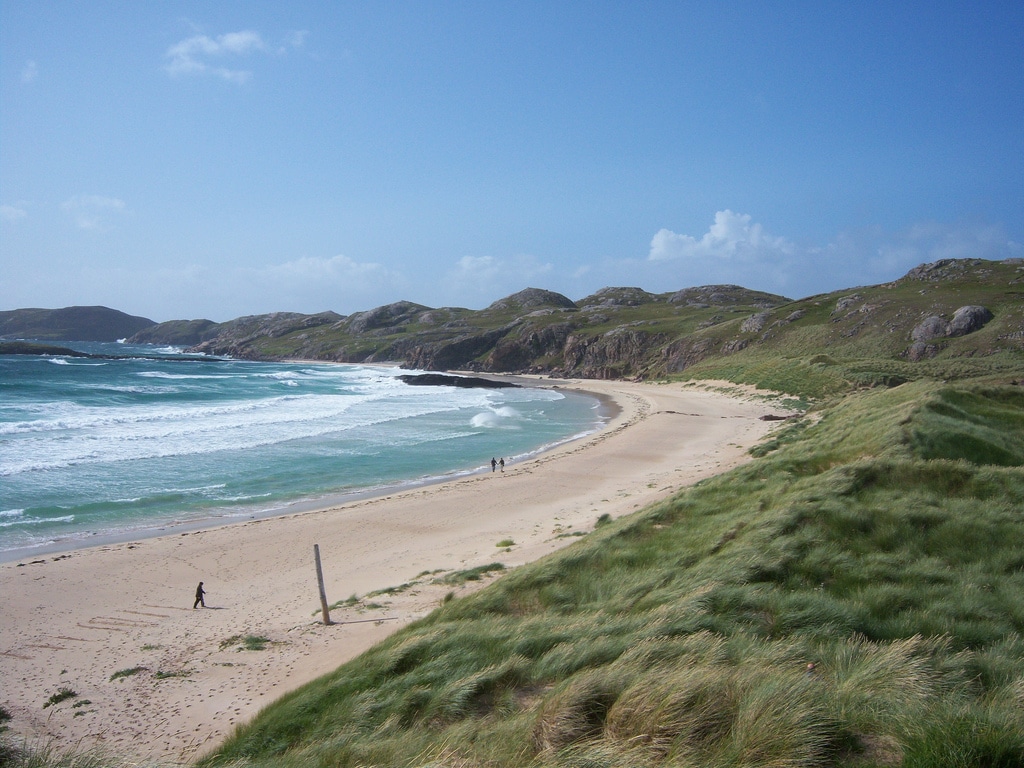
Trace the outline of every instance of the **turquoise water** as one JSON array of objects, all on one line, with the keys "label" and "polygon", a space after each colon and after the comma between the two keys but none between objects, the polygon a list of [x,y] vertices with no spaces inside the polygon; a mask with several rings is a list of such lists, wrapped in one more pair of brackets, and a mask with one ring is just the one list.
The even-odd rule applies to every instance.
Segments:
[{"label": "turquoise water", "polygon": [[142,534],[177,524],[194,524],[291,511],[350,494],[488,469],[491,456],[513,461],[600,428],[603,419],[596,399],[578,393],[531,387],[495,390],[410,386],[395,378],[407,370],[334,364],[266,363],[218,359],[187,359],[176,350],[118,344],[64,344],[86,352],[132,356],[118,360],[43,356],[0,356],[0,559],[12,559],[39,551],[88,545],[100,538]]}]

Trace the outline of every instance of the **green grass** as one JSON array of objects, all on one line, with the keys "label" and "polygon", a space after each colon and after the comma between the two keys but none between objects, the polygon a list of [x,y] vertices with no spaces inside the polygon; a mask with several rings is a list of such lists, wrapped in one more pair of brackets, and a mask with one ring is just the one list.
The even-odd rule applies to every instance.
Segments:
[{"label": "green grass", "polygon": [[154,679],[159,680],[175,678],[183,678],[191,675],[191,670],[173,670],[169,671],[159,670],[154,673]]},{"label": "green grass", "polygon": [[461,585],[468,581],[480,581],[486,574],[503,571],[505,567],[502,563],[495,562],[469,569],[452,572],[434,580],[434,583],[446,585]]},{"label": "green grass", "polygon": [[0,767],[9,768],[174,768],[174,764],[151,761],[143,762],[118,758],[110,750],[99,747],[86,748],[79,744],[65,744],[54,741],[16,745],[0,740]]},{"label": "green grass", "polygon": [[109,680],[112,681],[123,678],[133,676],[147,670],[149,668],[142,666],[135,666],[137,667],[128,668],[116,671],[110,676]]},{"label": "green grass", "polygon": [[450,602],[360,657],[270,706],[203,764],[254,768],[298,766],[681,766],[1014,766],[1024,764],[1024,481],[1019,427],[1024,408],[1019,387],[919,382],[855,393],[781,429],[753,462],[628,517],[604,521],[590,536],[534,564],[513,570],[478,593]]},{"label": "green grass", "polygon": [[77,697],[79,695],[75,691],[66,687],[62,687],[59,691],[50,696],[43,705],[44,709],[62,702],[69,699]]},{"label": "green grass", "polygon": [[270,639],[262,636],[248,635],[234,635],[220,642],[219,649],[223,650],[234,647],[236,651],[262,651],[271,643]]}]

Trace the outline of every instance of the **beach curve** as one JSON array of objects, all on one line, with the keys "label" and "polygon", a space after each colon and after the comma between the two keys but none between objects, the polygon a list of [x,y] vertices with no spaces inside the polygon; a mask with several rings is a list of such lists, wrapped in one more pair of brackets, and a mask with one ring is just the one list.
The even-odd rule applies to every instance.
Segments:
[{"label": "beach curve", "polygon": [[[736,466],[748,457],[747,451],[778,423],[760,419],[773,408],[736,388],[612,381],[536,379],[533,384],[583,390],[613,401],[619,408],[605,429],[494,473],[479,474],[358,500],[325,509],[96,547],[0,565],[5,618],[0,624],[0,668],[4,683],[0,702],[13,717],[12,730],[30,741],[99,746],[118,756],[185,763],[209,752],[272,700],[339,666],[401,627],[429,613],[451,591],[461,594],[480,587],[488,578],[455,587],[434,583],[436,576],[498,562],[509,568],[536,560],[591,530],[600,515],[620,517],[665,497],[684,486]],[[328,602],[336,603],[352,596],[378,596],[331,609],[332,626],[322,625],[312,545],[320,548]],[[191,607],[197,582],[204,581],[207,609]],[[64,689],[78,694],[45,709],[48,698]],[[245,650],[246,637],[266,639],[264,650]]]}]

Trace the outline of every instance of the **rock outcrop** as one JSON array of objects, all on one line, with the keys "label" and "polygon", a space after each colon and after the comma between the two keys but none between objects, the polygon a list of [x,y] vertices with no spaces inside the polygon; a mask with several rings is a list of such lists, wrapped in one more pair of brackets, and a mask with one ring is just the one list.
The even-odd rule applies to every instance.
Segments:
[{"label": "rock outcrop", "polygon": [[908,348],[906,355],[911,361],[917,361],[935,356],[941,349],[940,345],[932,343],[937,340],[962,336],[972,333],[982,328],[994,317],[991,311],[984,306],[971,305],[959,307],[954,313],[952,321],[948,321],[937,315],[931,315],[916,325],[911,332],[912,345]]}]

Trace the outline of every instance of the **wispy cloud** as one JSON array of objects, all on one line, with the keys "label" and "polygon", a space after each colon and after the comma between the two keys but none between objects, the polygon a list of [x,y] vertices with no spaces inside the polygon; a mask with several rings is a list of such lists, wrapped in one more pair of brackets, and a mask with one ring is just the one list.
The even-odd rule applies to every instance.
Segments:
[{"label": "wispy cloud", "polygon": [[24,219],[28,216],[27,210],[23,207],[19,205],[2,204],[0,207],[0,220],[7,222],[15,222]]},{"label": "wispy cloud", "polygon": [[97,195],[77,195],[67,200],[61,204],[61,209],[71,215],[79,228],[94,231],[105,231],[111,215],[123,213],[127,207],[121,199]]},{"label": "wispy cloud", "polygon": [[294,30],[286,34],[284,47],[280,50],[283,52],[290,48],[302,48],[305,44],[306,39],[309,34],[308,30]]},{"label": "wispy cloud", "polygon": [[777,291],[794,297],[859,285],[883,282],[900,277],[916,265],[948,258],[975,258],[995,260],[1024,256],[1024,246],[1009,239],[1001,226],[940,223],[916,223],[899,232],[874,231],[837,234],[828,244],[799,245],[785,237],[770,234],[749,215],[726,210],[716,212],[712,226],[698,237],[661,229],[652,238],[646,263],[620,262],[613,266],[617,278],[629,272],[659,284],[671,279],[681,287],[721,282],[734,283],[750,288]]},{"label": "wispy cloud", "polygon": [[249,292],[254,296],[266,297],[263,302],[266,306],[335,309],[339,307],[355,307],[368,308],[396,300],[407,288],[407,283],[401,274],[380,263],[359,261],[344,255],[329,257],[303,257],[288,261],[240,271],[236,278],[240,284],[249,286]]},{"label": "wispy cloud", "polygon": [[235,83],[242,84],[249,81],[253,75],[250,70],[222,65],[222,61],[232,62],[251,54],[267,51],[267,47],[259,33],[251,30],[244,30],[225,34],[212,38],[206,35],[196,35],[185,39],[170,47],[164,56],[168,61],[164,69],[172,76],[190,76],[211,75]]},{"label": "wispy cloud", "polygon": [[20,79],[23,84],[29,84],[35,81],[38,76],[38,67],[36,61],[32,60],[28,60],[21,70]]},{"label": "wispy cloud", "polygon": [[478,306],[487,304],[515,291],[528,287],[545,287],[544,282],[553,270],[552,264],[540,261],[537,257],[527,254],[517,254],[504,259],[492,256],[464,256],[445,274],[441,282],[433,287],[433,292],[444,297],[444,303],[466,306]]},{"label": "wispy cloud", "polygon": [[287,283],[306,284],[310,281],[326,281],[338,284],[354,281],[360,284],[386,277],[388,270],[380,264],[369,262],[358,262],[344,255],[338,255],[328,258],[305,257],[264,268],[257,273],[270,283],[279,283],[283,281]]}]

